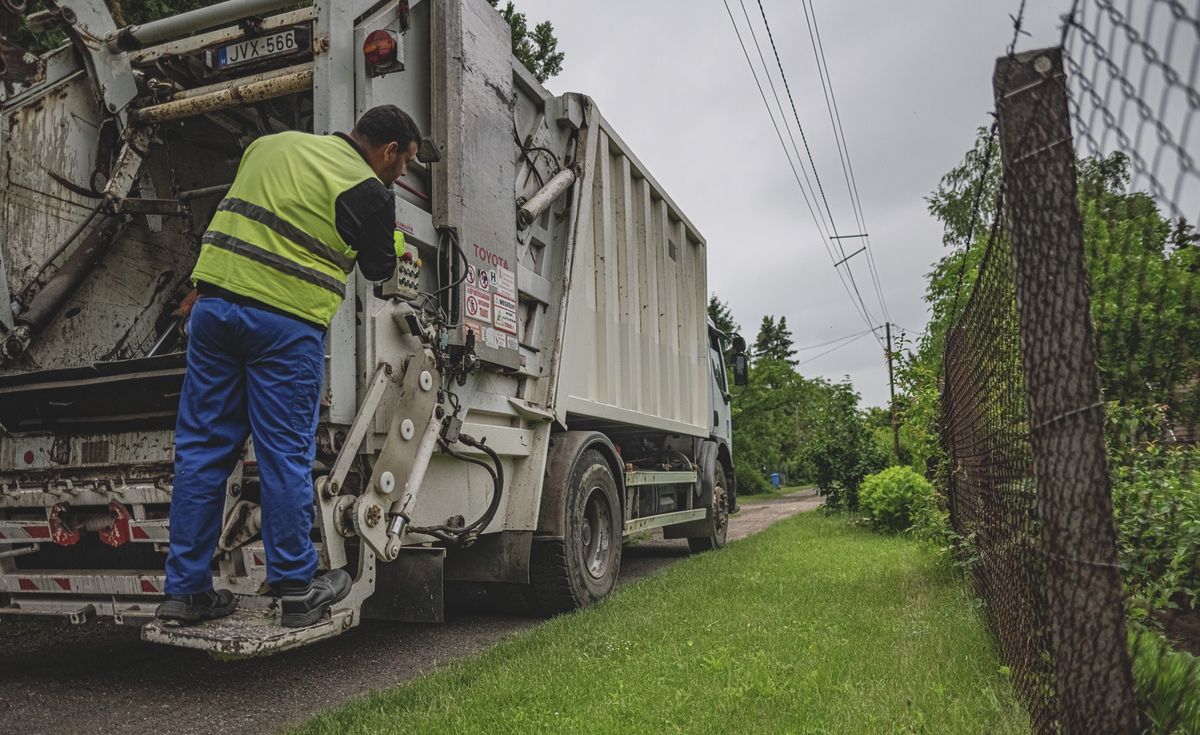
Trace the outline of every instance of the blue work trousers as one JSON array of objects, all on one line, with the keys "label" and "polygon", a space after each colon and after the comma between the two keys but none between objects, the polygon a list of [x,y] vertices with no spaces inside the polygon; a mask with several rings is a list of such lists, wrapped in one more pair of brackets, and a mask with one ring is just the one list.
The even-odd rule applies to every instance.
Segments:
[{"label": "blue work trousers", "polygon": [[190,316],[186,374],[177,418],[174,486],[170,510],[170,549],[166,567],[166,593],[180,596],[212,590],[212,561],[220,531],[228,477],[243,453],[246,437],[252,435],[260,477],[263,537],[269,582],[312,580],[317,567],[317,555],[310,537],[314,512],[314,494],[311,474],[323,376],[324,333],[314,326],[268,311],[206,295],[197,301]]}]

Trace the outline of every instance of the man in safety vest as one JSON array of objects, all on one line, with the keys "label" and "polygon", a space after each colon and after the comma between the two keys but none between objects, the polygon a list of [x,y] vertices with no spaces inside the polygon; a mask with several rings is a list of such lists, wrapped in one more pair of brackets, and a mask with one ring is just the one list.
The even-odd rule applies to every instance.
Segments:
[{"label": "man in safety vest", "polygon": [[158,618],[194,622],[230,615],[238,604],[232,592],[213,589],[211,565],[221,527],[227,479],[241,455],[248,436],[253,438],[261,485],[261,531],[266,553],[267,581],[281,598],[283,627],[302,627],[318,622],[331,605],[348,595],[351,579],[343,569],[317,575],[317,554],[310,537],[314,499],[311,472],[324,371],[324,333],[345,296],[347,277],[357,263],[363,276],[375,282],[391,277],[395,269],[395,212],[391,186],[418,152],[420,133],[412,118],[393,105],[367,110],[350,134],[316,135],[290,131],[258,138],[246,149],[235,180],[206,231],[193,277],[198,297],[190,308],[186,373],[177,420],[174,485],[170,513],[170,549],[166,567],[166,601],[157,608]]}]

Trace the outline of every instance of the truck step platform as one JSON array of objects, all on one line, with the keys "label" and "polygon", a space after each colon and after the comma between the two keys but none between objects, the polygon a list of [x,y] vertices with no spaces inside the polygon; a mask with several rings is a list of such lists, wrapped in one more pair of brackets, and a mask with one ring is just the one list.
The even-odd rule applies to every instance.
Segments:
[{"label": "truck step platform", "polygon": [[337,636],[355,625],[355,611],[349,608],[334,609],[330,617],[312,626],[301,628],[283,628],[280,623],[278,607],[273,606],[268,608],[240,608],[227,618],[194,624],[155,620],[143,626],[141,636],[145,641],[206,651],[220,658],[246,658],[269,655]]}]

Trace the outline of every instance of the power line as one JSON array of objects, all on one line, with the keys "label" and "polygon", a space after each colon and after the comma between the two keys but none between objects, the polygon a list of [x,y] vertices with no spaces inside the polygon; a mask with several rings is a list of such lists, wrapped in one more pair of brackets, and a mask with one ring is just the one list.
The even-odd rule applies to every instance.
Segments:
[{"label": "power line", "polygon": [[[839,153],[852,205],[860,231],[865,234],[869,232],[866,222],[846,139],[821,38],[812,0],[807,0],[805,12],[815,53],[818,59],[823,86],[826,91],[827,107],[831,113],[831,122],[834,127],[835,140],[838,144]],[[869,235],[865,235],[864,239],[867,246],[868,263],[881,309],[886,319],[891,320],[882,289],[877,266],[870,244]]]},{"label": "power line", "polygon": [[[793,174],[818,231],[823,245],[832,260],[836,262],[836,257],[822,228],[820,219],[801,180],[800,175],[784,140],[761,83],[746,46],[740,30],[729,6],[728,0],[723,1],[747,63],[764,104]],[[861,297],[857,303],[844,276],[838,271],[839,278],[856,309],[867,325],[871,326],[873,321],[861,306]]]},{"label": "power line", "polygon": [[[784,120],[784,128],[792,145],[792,149],[795,153],[795,157],[809,190],[815,199],[816,191],[808,175],[808,171],[804,167],[799,148],[792,133],[791,126],[786,124],[786,115],[768,66],[756,33],[745,5],[744,0],[739,0],[753,42],[755,46],[782,120]],[[830,237],[830,229],[833,224],[832,218],[826,222],[823,218],[821,222],[826,226],[822,234],[826,237]],[[814,177],[816,174],[815,167],[813,169]],[[836,236],[836,228],[832,233]],[[775,113],[771,113],[773,120]],[[803,129],[801,135],[803,139]]]},{"label": "power line", "polygon": [[874,327],[874,328],[848,335],[843,336],[829,341],[804,347],[794,348],[795,352],[801,352],[828,346],[844,340],[866,335],[879,327]]},{"label": "power line", "polygon": [[860,340],[861,338],[874,333],[874,329],[863,332],[854,338],[804,361],[799,363],[797,367],[805,365],[850,345]]},{"label": "power line", "polygon": [[[831,227],[835,236],[839,234],[825,192],[815,165],[807,139],[800,121],[797,108],[782,63],[769,21],[766,15],[762,0],[758,0],[758,4],[763,21],[789,101],[797,127],[800,133],[810,165],[817,183],[817,187],[829,218]],[[854,276],[852,267],[847,266],[846,272],[862,310],[867,316],[868,325],[875,321],[865,303]],[[838,239],[836,244],[842,256],[843,261],[846,260],[846,252]],[[881,342],[877,333],[876,340]]]}]

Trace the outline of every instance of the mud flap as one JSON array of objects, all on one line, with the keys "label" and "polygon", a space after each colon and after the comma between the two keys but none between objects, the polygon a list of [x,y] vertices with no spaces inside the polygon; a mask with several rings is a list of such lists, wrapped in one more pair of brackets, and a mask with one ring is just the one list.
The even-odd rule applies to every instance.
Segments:
[{"label": "mud flap", "polygon": [[374,594],[363,603],[363,618],[418,623],[444,623],[444,599],[443,566],[446,555],[446,548],[404,547],[395,561],[378,564]]}]

